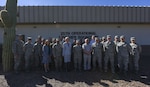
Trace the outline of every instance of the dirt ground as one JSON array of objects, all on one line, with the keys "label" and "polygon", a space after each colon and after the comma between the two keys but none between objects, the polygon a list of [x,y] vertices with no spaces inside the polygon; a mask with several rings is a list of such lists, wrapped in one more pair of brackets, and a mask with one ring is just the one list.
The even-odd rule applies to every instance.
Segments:
[{"label": "dirt ground", "polygon": [[57,72],[53,71],[46,73],[42,71],[33,71],[29,73],[23,72],[22,72],[19,74],[15,74],[14,72],[4,73],[1,70],[0,73],[0,87],[150,87],[150,68],[149,59],[143,57],[142,61],[140,61],[140,70],[139,74],[128,73],[127,76],[116,74],[107,73],[95,71],[89,71],[73,72],[75,71],[67,72]]}]

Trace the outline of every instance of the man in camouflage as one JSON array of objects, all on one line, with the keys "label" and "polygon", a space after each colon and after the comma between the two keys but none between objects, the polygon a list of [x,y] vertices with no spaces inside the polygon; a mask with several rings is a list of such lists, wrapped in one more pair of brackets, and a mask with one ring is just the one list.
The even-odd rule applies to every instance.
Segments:
[{"label": "man in camouflage", "polygon": [[36,43],[35,43],[33,48],[34,54],[34,65],[36,69],[39,69],[41,65],[42,59],[42,48],[41,39],[42,38],[38,37]]},{"label": "man in camouflage", "polygon": [[115,49],[114,62],[115,71],[118,71],[118,52],[117,45],[119,42],[119,36],[117,34],[114,38],[114,42],[116,50]]},{"label": "man in camouflage", "polygon": [[102,68],[102,54],[103,46],[100,42],[99,38],[95,37],[95,41],[92,45],[92,51],[93,49],[92,53],[93,57],[92,60],[93,70],[97,69],[96,68],[96,61],[98,63],[98,67],[101,72]]},{"label": "man in camouflage", "polygon": [[126,42],[125,43],[125,38],[122,34],[122,36],[120,36],[120,41],[117,46],[118,52],[118,61],[120,72],[122,72],[126,75],[128,70],[129,56],[130,52],[131,54],[131,49],[130,45]]},{"label": "man in camouflage", "polygon": [[52,50],[55,64],[55,67],[56,71],[61,71],[62,69],[62,44],[61,46],[60,41],[57,37],[56,39],[56,43],[52,46]]},{"label": "man in camouflage", "polygon": [[82,48],[80,44],[80,41],[78,40],[76,40],[76,45],[73,46],[73,51],[74,65],[75,71],[79,70],[80,71],[81,70],[82,56]]},{"label": "man in camouflage", "polygon": [[135,37],[131,37],[130,39],[131,43],[130,42],[131,50],[131,54],[129,63],[131,71],[133,71],[137,74],[139,70],[139,62],[141,50],[141,46],[140,45],[136,43],[136,41]]},{"label": "man in camouflage", "polygon": [[24,57],[22,56],[24,56],[23,47],[24,43],[22,39],[22,35],[18,35],[18,36],[14,42],[13,41],[12,51],[14,55],[14,69],[16,73],[18,73],[21,67],[21,64]]},{"label": "man in camouflage", "polygon": [[33,60],[33,46],[31,37],[28,37],[28,39],[26,43],[24,45],[23,50],[24,48],[25,58],[25,68],[26,72],[29,72],[32,66]]},{"label": "man in camouflage", "polygon": [[106,73],[108,69],[108,62],[110,59],[111,71],[113,73],[115,73],[114,68],[114,60],[115,48],[115,44],[114,44],[112,40],[111,42],[111,36],[109,35],[107,35],[107,41],[105,42],[103,47],[104,47],[105,56],[104,59],[104,69]]}]

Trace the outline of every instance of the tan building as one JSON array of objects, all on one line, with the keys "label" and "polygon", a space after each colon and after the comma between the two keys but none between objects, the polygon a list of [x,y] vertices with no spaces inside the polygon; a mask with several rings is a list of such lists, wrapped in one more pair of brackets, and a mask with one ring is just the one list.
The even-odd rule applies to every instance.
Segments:
[{"label": "tan building", "polygon": [[[18,7],[18,11],[19,17],[17,18],[17,22],[16,33],[20,35],[20,33],[25,35],[25,37],[30,36],[34,39],[39,35],[40,35],[45,38],[54,37],[65,36],[69,36],[72,38],[81,38],[86,36],[90,36],[94,34],[100,37],[105,36],[109,34],[113,36],[118,35],[125,35],[128,41],[129,41],[129,37],[134,36],[138,39],[137,42],[142,45],[148,45],[150,44],[150,40],[147,40],[147,37],[150,37],[150,7],[132,7],[122,6],[124,7],[118,6],[21,6],[23,7]],[[3,28],[0,28],[0,43],[3,43]],[[4,7],[0,7],[1,10]]]}]

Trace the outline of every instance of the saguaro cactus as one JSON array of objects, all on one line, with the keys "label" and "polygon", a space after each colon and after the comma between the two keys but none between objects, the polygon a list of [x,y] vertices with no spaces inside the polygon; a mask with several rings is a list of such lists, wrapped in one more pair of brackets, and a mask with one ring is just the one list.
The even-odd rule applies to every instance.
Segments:
[{"label": "saguaro cactus", "polygon": [[13,69],[13,56],[11,48],[12,50],[12,42],[14,41],[16,34],[15,35],[16,31],[15,32],[16,23],[17,15],[16,17],[17,13],[17,0],[8,0],[6,1],[6,5],[3,11],[2,9],[0,12],[0,22],[2,23],[0,23],[4,28],[4,32],[3,36],[4,34],[3,38],[4,36],[3,46],[2,59],[3,71],[5,72],[9,71]]}]

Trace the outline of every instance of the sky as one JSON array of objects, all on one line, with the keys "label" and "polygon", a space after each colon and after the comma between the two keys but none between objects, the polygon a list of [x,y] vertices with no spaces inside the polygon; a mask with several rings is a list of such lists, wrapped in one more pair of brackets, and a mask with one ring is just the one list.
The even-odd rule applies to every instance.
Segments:
[{"label": "sky", "polygon": [[[150,6],[150,0],[18,0],[18,6]],[[0,6],[4,6],[6,2],[6,0],[0,0]]]}]

